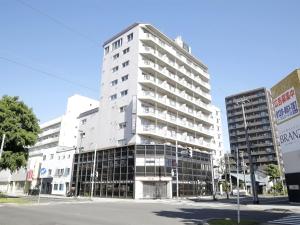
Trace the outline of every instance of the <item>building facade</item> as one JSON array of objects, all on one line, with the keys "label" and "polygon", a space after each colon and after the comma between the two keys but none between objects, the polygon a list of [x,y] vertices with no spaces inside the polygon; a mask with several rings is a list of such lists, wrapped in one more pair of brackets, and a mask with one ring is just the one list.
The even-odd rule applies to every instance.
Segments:
[{"label": "building facade", "polygon": [[267,165],[272,164],[282,165],[282,161],[280,157],[279,149],[276,134],[274,115],[270,93],[267,89],[263,88],[256,89],[240,93],[226,97],[225,102],[226,102],[227,118],[231,152],[234,158],[235,157],[237,148],[241,152],[245,163],[249,167],[249,160],[247,152],[245,128],[241,103],[241,100],[245,101],[244,107],[245,109],[245,116],[248,128],[249,140],[250,149],[251,149],[252,160],[255,170],[259,170],[263,171]]},{"label": "building facade", "polygon": [[26,192],[36,191],[41,185],[41,193],[46,194],[53,194],[64,195],[70,190],[71,172],[74,154],[77,147],[77,138],[79,126],[79,121],[78,117],[82,112],[99,106],[99,102],[98,101],[79,95],[75,95],[70,97],[69,97],[65,114],[60,117],[54,119],[46,122],[40,125],[41,131],[37,143],[29,149],[29,157],[27,166],[26,187]]},{"label": "building facade", "polygon": [[[210,78],[207,67],[191,54],[191,48],[179,37],[174,40],[166,36],[150,24],[140,24],[136,23],[106,41],[103,46],[104,50],[101,83],[101,91],[100,106],[98,110],[84,113],[80,116],[80,124],[81,136],[77,135],[82,156],[97,148],[97,155],[105,154],[112,158],[111,154],[120,154],[113,151],[130,146],[134,163],[129,163],[134,169],[133,176],[129,175],[133,186],[132,196],[136,198],[154,198],[149,190],[153,190],[162,185],[160,192],[165,197],[174,196],[174,180],[176,176],[176,170],[171,171],[174,165],[169,165],[168,154],[164,146],[171,146],[193,154],[188,160],[195,160],[195,164],[183,162],[186,171],[182,175],[179,169],[179,183],[187,185],[180,187],[179,195],[188,195],[195,192],[183,190],[194,189],[188,185],[194,183],[204,184],[203,178],[195,178],[191,173],[195,165],[195,172],[198,168],[197,161],[198,154],[204,154],[206,161],[215,150],[214,133],[214,126],[215,122],[212,115],[214,109],[211,104],[210,83]],[[112,191],[108,191],[114,183],[107,184],[112,181],[111,174],[108,180],[100,180],[104,186],[94,187],[98,193],[102,193],[101,188],[105,186],[105,196],[112,196]],[[212,173],[207,171],[207,167],[211,168],[209,160],[204,162],[206,166],[209,161],[209,166],[202,167],[199,158],[199,174],[206,173],[206,182]],[[80,196],[86,194],[80,181],[77,185]],[[80,174],[83,166],[76,156],[74,163],[79,166]],[[144,146],[144,152],[140,154],[139,146]],[[123,196],[121,189],[119,182],[118,193]],[[131,183],[127,183],[130,187],[128,193],[132,191]],[[109,153],[98,153],[101,149]],[[76,179],[74,180],[72,186],[76,187]],[[176,154],[172,153],[173,161]],[[158,175],[158,169],[163,175]],[[86,179],[78,176],[79,180]],[[103,166],[103,171],[108,172]],[[95,197],[100,195],[95,192]]]},{"label": "building facade", "polygon": [[280,142],[281,149],[285,172],[285,176],[288,192],[290,202],[300,203],[300,134],[300,115],[299,111],[300,97],[300,68],[291,73],[275,85],[271,89],[272,94],[276,120],[278,129],[278,134]]}]

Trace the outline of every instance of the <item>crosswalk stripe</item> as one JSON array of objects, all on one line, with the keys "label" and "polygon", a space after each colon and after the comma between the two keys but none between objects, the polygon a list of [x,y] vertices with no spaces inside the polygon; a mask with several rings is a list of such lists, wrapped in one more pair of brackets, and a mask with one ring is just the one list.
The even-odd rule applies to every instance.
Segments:
[{"label": "crosswalk stripe", "polygon": [[299,225],[300,223],[300,214],[294,214],[287,216],[280,219],[272,220],[274,221],[269,221],[269,223],[279,224],[292,225]]}]

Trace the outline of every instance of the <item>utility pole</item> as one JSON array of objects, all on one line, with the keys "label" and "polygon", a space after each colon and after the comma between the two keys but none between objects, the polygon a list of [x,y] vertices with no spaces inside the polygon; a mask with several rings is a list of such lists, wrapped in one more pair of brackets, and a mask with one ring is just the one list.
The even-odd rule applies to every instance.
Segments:
[{"label": "utility pole", "polygon": [[246,181],[245,176],[245,168],[244,155],[242,150],[241,155],[242,163],[241,161],[243,171],[244,181],[244,189],[247,191]]},{"label": "utility pole", "polygon": [[4,133],[2,137],[2,141],[0,151],[0,160],[2,155],[4,145],[4,141],[5,141],[6,134]]},{"label": "utility pole", "polygon": [[97,148],[97,144],[94,151],[94,158],[93,167],[92,176],[91,191],[91,200],[93,197],[94,186],[95,176],[96,178],[95,173],[96,175],[95,170],[96,162]]},{"label": "utility pole", "polygon": [[79,189],[78,185],[79,177],[79,171],[80,161],[80,157],[82,142],[83,137],[85,133],[83,131],[79,130],[80,138],[80,145],[78,149],[78,153],[77,166],[76,177],[75,192],[76,190],[75,196],[78,196],[79,194],[78,187]]},{"label": "utility pole", "polygon": [[236,152],[236,165],[237,181],[237,221],[239,225],[240,223],[240,206],[239,191],[239,150],[237,147]]},{"label": "utility pole", "polygon": [[250,171],[251,182],[253,197],[253,203],[255,204],[259,204],[259,202],[256,185],[256,180],[254,170],[254,166],[252,160],[252,156],[250,147],[248,131],[248,127],[246,119],[245,111],[244,106],[246,102],[248,102],[250,101],[246,98],[242,98],[241,100],[237,101],[238,106],[240,104],[241,104],[242,112],[243,116],[245,133],[246,141],[247,152],[249,161]]},{"label": "utility pole", "polygon": [[227,154],[227,160],[229,172],[229,176],[230,186],[230,192],[232,192],[232,183],[231,172],[231,168],[229,158],[229,154]]},{"label": "utility pole", "polygon": [[213,200],[216,200],[215,194],[215,190],[214,177],[214,172],[213,159],[212,154],[210,154],[211,168],[211,172],[212,186],[212,192]]}]

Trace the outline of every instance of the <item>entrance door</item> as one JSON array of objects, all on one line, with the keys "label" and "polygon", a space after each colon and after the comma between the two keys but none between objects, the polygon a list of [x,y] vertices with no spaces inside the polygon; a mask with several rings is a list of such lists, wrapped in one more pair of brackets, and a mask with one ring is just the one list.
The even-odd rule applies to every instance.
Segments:
[{"label": "entrance door", "polygon": [[167,182],[143,182],[143,197],[146,198],[152,199],[163,198],[167,198]]}]

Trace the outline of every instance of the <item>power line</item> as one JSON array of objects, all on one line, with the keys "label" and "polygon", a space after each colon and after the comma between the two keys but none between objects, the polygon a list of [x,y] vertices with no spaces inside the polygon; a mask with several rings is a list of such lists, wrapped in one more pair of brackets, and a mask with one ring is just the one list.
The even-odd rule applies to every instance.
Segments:
[{"label": "power line", "polygon": [[64,82],[72,84],[89,90],[93,92],[98,93],[98,90],[94,89],[79,83],[62,77],[53,73],[48,72],[34,67],[14,60],[6,57],[0,56],[0,60],[1,59],[5,61],[9,62],[13,64],[21,66],[26,68],[44,75],[49,77],[54,78],[58,80],[64,81]]},{"label": "power line", "polygon": [[74,33],[89,41],[98,46],[99,44],[98,42],[91,38],[87,35],[75,29],[59,20],[52,16],[33,6],[27,2],[26,2],[22,0],[14,0],[16,1],[23,5],[40,14],[46,17],[55,23],[63,27],[69,31]]}]

